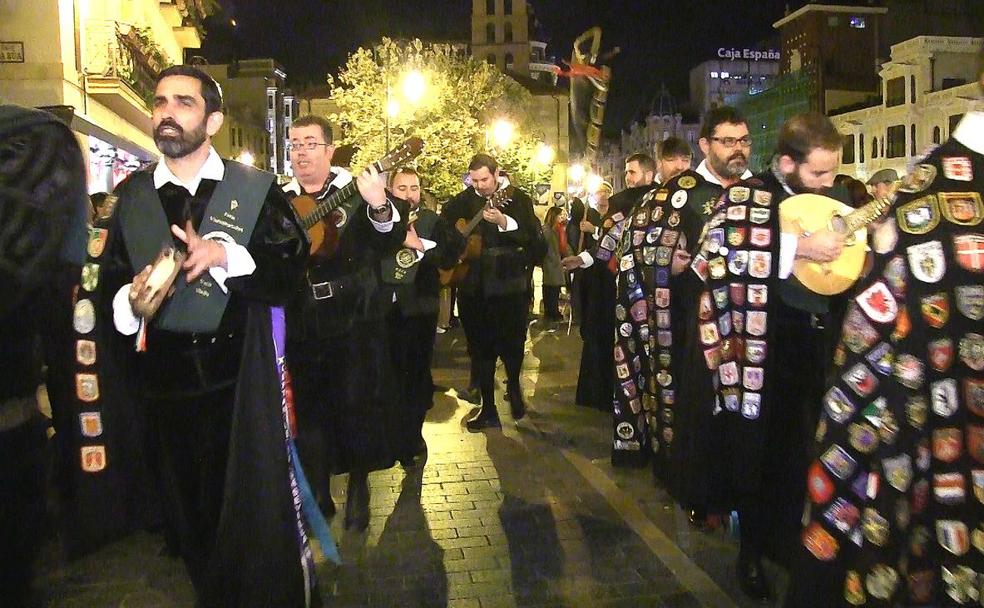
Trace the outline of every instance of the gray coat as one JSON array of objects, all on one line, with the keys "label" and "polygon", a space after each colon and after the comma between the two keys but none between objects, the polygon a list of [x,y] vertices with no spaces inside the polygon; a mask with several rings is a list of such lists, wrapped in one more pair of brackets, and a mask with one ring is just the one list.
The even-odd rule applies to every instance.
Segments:
[{"label": "gray coat", "polygon": [[554,230],[547,226],[543,226],[542,230],[544,238],[547,244],[547,252],[542,262],[542,284],[546,286],[563,286],[565,283],[565,273],[561,264],[561,259],[559,249],[560,245],[558,237]]}]

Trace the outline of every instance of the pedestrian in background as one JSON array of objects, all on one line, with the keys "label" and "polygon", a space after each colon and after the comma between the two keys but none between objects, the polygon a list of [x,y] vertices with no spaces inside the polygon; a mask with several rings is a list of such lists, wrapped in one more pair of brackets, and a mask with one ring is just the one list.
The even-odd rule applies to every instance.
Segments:
[{"label": "pedestrian in background", "polygon": [[569,256],[569,249],[566,232],[567,212],[563,207],[555,206],[547,211],[542,229],[544,239],[547,245],[547,251],[542,264],[542,289],[545,319],[548,323],[561,321],[562,317],[559,307],[559,298],[561,289],[565,284],[565,272],[561,264],[561,258]]}]

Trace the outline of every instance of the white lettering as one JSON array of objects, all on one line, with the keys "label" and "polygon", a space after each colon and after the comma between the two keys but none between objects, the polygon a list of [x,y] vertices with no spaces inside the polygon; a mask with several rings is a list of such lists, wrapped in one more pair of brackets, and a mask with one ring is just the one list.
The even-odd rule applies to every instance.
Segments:
[{"label": "white lettering", "polygon": [[717,51],[717,56],[722,59],[735,60],[747,60],[751,61],[772,60],[779,60],[780,56],[779,51],[770,49],[763,51],[748,49],[731,49],[724,47],[720,47]]}]

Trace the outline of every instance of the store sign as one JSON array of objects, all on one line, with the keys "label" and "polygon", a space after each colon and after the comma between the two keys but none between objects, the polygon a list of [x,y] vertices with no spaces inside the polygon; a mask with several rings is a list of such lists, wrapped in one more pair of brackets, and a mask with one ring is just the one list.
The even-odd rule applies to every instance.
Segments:
[{"label": "store sign", "polygon": [[0,63],[25,63],[23,42],[15,41],[0,41]]},{"label": "store sign", "polygon": [[780,54],[778,50],[762,50],[726,48],[722,47],[717,50],[718,58],[733,60],[749,60],[753,61],[766,60],[774,60],[778,61],[780,58]]}]

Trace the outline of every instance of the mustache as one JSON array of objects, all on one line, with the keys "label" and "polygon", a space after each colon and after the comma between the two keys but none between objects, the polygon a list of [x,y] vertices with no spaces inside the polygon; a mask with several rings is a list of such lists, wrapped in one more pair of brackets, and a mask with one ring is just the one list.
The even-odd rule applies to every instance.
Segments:
[{"label": "mustache", "polygon": [[174,129],[178,134],[178,136],[183,136],[184,130],[176,122],[171,119],[164,119],[158,126],[155,130],[155,135],[161,136],[161,132],[165,127],[169,127]]},{"label": "mustache", "polygon": [[734,160],[739,159],[743,161],[747,161],[747,157],[741,152],[736,152],[736,153],[732,155],[728,158],[728,162],[730,162]]}]

